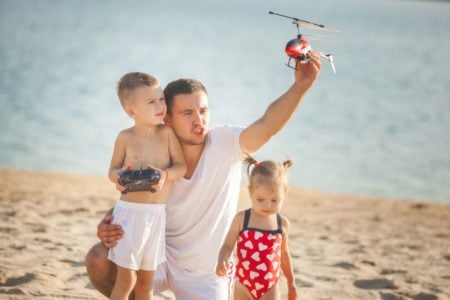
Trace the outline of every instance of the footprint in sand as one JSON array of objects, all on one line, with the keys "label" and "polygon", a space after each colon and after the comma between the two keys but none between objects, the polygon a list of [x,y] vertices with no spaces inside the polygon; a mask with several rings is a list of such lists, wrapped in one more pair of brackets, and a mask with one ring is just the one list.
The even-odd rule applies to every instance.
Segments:
[{"label": "footprint in sand", "polygon": [[0,233],[15,234],[19,231],[15,228],[11,227],[0,227]]},{"label": "footprint in sand", "polygon": [[422,293],[417,294],[413,296],[412,297],[413,300],[437,300],[438,298],[437,296],[433,294],[425,293],[422,292]]},{"label": "footprint in sand", "polygon": [[0,286],[4,286],[9,287],[15,286],[23,284],[30,282],[36,278],[36,275],[32,273],[27,273],[24,275],[19,277],[7,278],[5,282],[0,282]]},{"label": "footprint in sand", "polygon": [[85,272],[83,273],[79,273],[72,276],[68,279],[69,282],[76,281],[81,280],[79,279],[83,280],[87,277],[87,273]]},{"label": "footprint in sand", "polygon": [[11,249],[18,250],[23,250],[27,248],[27,246],[25,245],[11,245],[9,246]]},{"label": "footprint in sand", "polygon": [[348,270],[352,269],[356,269],[355,265],[354,265],[350,263],[345,262],[341,262],[333,265],[335,267],[342,268]]},{"label": "footprint in sand", "polygon": [[10,217],[15,217],[17,213],[17,212],[13,210],[11,211],[5,211],[0,213],[0,218],[1,216]]},{"label": "footprint in sand", "polygon": [[404,300],[405,298],[401,296],[395,294],[387,293],[380,293],[380,296],[381,300]]},{"label": "footprint in sand", "polygon": [[372,261],[366,260],[362,260],[361,263],[366,265],[375,266],[376,266],[376,263]]},{"label": "footprint in sand", "polygon": [[398,274],[404,274],[407,272],[403,270],[389,269],[382,269],[381,274],[381,275]]},{"label": "footprint in sand", "polygon": [[63,259],[58,261],[68,264],[72,267],[78,267],[83,266],[85,265],[84,261],[76,261],[68,259]]},{"label": "footprint in sand", "polygon": [[10,289],[4,290],[6,289],[0,289],[0,294],[17,295],[23,295],[25,294],[22,290],[17,288],[12,288],[14,289]]},{"label": "footprint in sand", "polygon": [[336,278],[325,276],[316,276],[317,279],[322,281],[329,282],[336,282],[337,280]]},{"label": "footprint in sand", "polygon": [[314,287],[314,284],[310,283],[311,282],[304,281],[300,279],[295,279],[295,283],[297,287],[303,288],[307,288]]},{"label": "footprint in sand", "polygon": [[419,203],[411,205],[411,208],[414,209],[424,209],[428,208],[428,205],[427,205],[423,203]]},{"label": "footprint in sand", "polygon": [[60,213],[64,215],[70,215],[80,213],[85,213],[89,212],[89,210],[85,208],[77,208],[73,209],[65,209],[59,210],[59,214]]},{"label": "footprint in sand", "polygon": [[361,289],[395,289],[399,288],[391,281],[383,278],[373,278],[375,279],[362,280],[358,280],[354,282],[354,286]]}]

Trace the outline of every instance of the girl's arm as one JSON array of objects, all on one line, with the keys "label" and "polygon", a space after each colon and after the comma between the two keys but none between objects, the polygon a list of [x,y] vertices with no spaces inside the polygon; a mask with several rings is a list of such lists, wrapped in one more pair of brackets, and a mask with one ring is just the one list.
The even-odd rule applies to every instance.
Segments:
[{"label": "girl's arm", "polygon": [[281,248],[281,268],[285,276],[287,281],[288,293],[288,300],[294,300],[298,299],[297,296],[297,289],[295,285],[295,277],[292,264],[292,260],[289,251],[288,244],[289,226],[289,222],[286,217],[282,217],[283,219],[283,238]]},{"label": "girl's arm", "polygon": [[228,275],[229,267],[228,261],[233,251],[242,226],[243,218],[243,212],[239,212],[234,218],[224,243],[221,248],[218,256],[218,260],[216,268],[216,274],[219,276],[224,276]]}]

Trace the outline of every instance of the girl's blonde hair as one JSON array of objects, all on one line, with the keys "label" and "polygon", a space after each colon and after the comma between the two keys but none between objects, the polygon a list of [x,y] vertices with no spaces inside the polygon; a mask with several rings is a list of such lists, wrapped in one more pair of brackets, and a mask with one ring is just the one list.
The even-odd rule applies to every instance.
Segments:
[{"label": "girl's blonde hair", "polygon": [[249,155],[247,157],[244,162],[247,166],[247,173],[249,180],[249,190],[251,190],[258,185],[262,184],[271,186],[275,191],[282,191],[287,194],[288,186],[288,168],[294,163],[289,159],[281,163],[270,160],[261,161],[261,163]]}]

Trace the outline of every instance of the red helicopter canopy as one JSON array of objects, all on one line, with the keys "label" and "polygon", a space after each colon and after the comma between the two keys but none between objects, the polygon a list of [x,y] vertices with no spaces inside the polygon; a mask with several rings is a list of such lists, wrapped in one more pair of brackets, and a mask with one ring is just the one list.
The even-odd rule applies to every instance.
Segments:
[{"label": "red helicopter canopy", "polygon": [[309,52],[311,49],[310,43],[308,41],[304,39],[300,39],[296,38],[297,39],[293,39],[288,42],[285,48],[285,51],[289,57],[296,58]]}]

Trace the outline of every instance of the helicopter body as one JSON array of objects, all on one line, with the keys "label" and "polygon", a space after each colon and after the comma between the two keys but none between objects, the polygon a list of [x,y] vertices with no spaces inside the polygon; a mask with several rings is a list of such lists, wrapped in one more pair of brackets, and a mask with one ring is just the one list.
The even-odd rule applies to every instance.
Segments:
[{"label": "helicopter body", "polygon": [[[289,40],[285,47],[285,51],[289,58],[288,63],[285,64],[291,68],[295,69],[298,63],[304,64],[309,62],[309,54],[312,50],[312,47],[309,41],[302,37],[302,34],[300,34],[299,29],[300,25],[314,29],[317,29],[325,31],[329,31],[338,32],[337,30],[325,28],[325,26],[296,18],[288,16],[283,15],[269,11],[269,14],[271,14],[291,19],[294,21],[292,23],[296,25],[298,34],[297,33],[297,38]],[[333,54],[325,54],[320,51],[320,56],[328,60],[331,66],[334,73],[336,73],[334,62]],[[291,66],[291,60],[294,60],[295,64],[294,66]]]},{"label": "helicopter body", "polygon": [[[308,53],[313,50],[312,49],[311,44],[307,40],[302,38],[299,34],[296,39],[289,40],[287,44],[286,43],[285,51],[291,61],[292,58],[300,63],[305,63],[309,62]],[[288,63],[289,66],[290,61]]]}]

